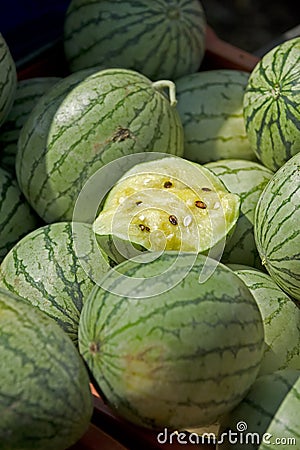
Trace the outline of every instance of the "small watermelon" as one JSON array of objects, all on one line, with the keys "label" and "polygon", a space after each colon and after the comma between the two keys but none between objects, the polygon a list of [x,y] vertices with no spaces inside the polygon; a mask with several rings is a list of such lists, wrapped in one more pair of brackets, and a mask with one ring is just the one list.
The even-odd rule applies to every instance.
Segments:
[{"label": "small watermelon", "polygon": [[177,107],[184,127],[184,157],[195,162],[203,163],[229,158],[238,159],[257,160],[247,137],[243,115],[243,98],[249,75],[248,73],[236,70],[222,69],[204,71],[188,75],[176,80],[176,89],[178,102]]},{"label": "small watermelon", "polygon": [[295,304],[277,285],[268,274],[255,270],[243,269],[239,269],[234,272],[242,279],[249,289],[256,301],[260,309],[264,324],[265,338],[265,351],[260,370],[261,375],[274,372],[277,370],[288,368],[300,370],[300,310]]},{"label": "small watermelon", "polygon": [[[122,156],[134,153],[157,151],[182,155],[183,151],[183,129],[175,105],[175,84],[168,81],[154,83],[139,73],[123,69],[109,69],[95,72],[93,68],[94,74],[84,77],[76,73],[58,83],[38,102],[21,131],[16,160],[16,171],[19,184],[28,201],[44,221],[49,222],[67,221],[72,220],[73,210],[78,196],[87,180],[99,169],[108,163]],[[170,100],[165,96],[164,87],[169,87]]]},{"label": "small watermelon", "polygon": [[12,106],[14,99],[16,90],[17,80],[17,76],[15,64],[9,49],[6,42],[1,33],[0,34],[0,126],[2,125],[6,118]]},{"label": "small watermelon", "polygon": [[98,64],[105,67],[121,67],[135,70],[154,80],[165,78],[174,80],[180,76],[197,71],[203,58],[205,49],[205,39],[206,19],[201,3],[197,0],[141,0],[137,2],[133,0],[124,1],[120,0],[71,0],[65,19],[65,34],[64,38],[65,54],[72,72]]},{"label": "small watermelon", "polygon": [[298,153],[283,165],[273,176],[264,189],[258,201],[255,214],[254,227],[255,239],[262,263],[273,279],[280,287],[292,297],[299,301],[300,299],[300,169],[300,153]]},{"label": "small watermelon", "polygon": [[3,125],[0,130],[0,166],[11,173],[15,175],[15,159],[17,151],[17,143],[21,129],[26,121],[29,114],[41,96],[57,82],[61,79],[57,77],[42,77],[40,78],[32,78],[19,81],[17,85],[16,93],[13,105]]},{"label": "small watermelon", "polygon": [[267,167],[275,171],[300,150],[300,116],[299,112],[300,96],[300,36],[280,44],[263,56],[250,75],[244,97],[243,108],[247,135],[253,150],[261,162]]},{"label": "small watermelon", "polygon": [[241,202],[240,207],[240,214],[233,233],[227,240],[222,257],[223,263],[238,263],[261,268],[261,261],[256,246],[254,235],[254,221],[255,209],[259,198],[264,188],[274,173],[262,165],[252,161],[231,159],[229,160],[222,160],[206,164],[205,166],[218,176],[228,190],[230,192],[238,194]]},{"label": "small watermelon", "polygon": [[[138,164],[123,175],[107,196],[104,206],[94,223],[94,230],[101,245],[105,245],[108,236],[115,237],[118,244],[120,239],[152,251],[173,250],[200,252],[207,251],[220,243],[235,225],[239,214],[239,196],[230,193],[212,172],[198,164],[193,163],[182,158],[171,156],[167,156],[156,160]],[[128,258],[135,255],[129,252],[134,249],[129,243],[128,248],[128,253],[123,255]]]},{"label": "small watermelon", "polygon": [[9,292],[0,289],[0,354],[1,358],[0,371],[0,441],[1,450],[64,450],[80,439],[87,429],[92,415],[93,405],[89,382],[89,377],[81,357],[71,341],[55,322],[51,319]]},{"label": "small watermelon", "polygon": [[41,227],[28,234],[15,245],[3,260],[0,269],[0,287],[7,289],[38,308],[54,319],[64,330],[76,345],[78,340],[78,323],[83,304],[94,284],[99,279],[110,269],[107,257],[98,248],[91,225],[82,223],[59,222]]},{"label": "small watermelon", "polygon": [[137,424],[147,427],[160,429],[166,427],[183,429],[215,423],[220,415],[228,412],[242,400],[257,376],[264,348],[263,323],[258,307],[250,291],[238,276],[225,266],[205,256],[174,252],[152,253],[148,252],[140,255],[138,261],[128,260],[118,265],[103,278],[101,285],[93,288],[83,307],[79,325],[79,349],[104,397],[116,413]]},{"label": "small watermelon", "polygon": [[279,450],[287,449],[291,450],[299,448],[300,435],[299,430],[300,390],[300,370],[285,369],[274,373],[261,376],[255,381],[247,395],[239,405],[227,416],[223,418],[218,439],[217,450]]},{"label": "small watermelon", "polygon": [[38,218],[27,202],[20,190],[14,177],[4,169],[0,168],[0,262],[13,246],[24,236],[29,232],[33,230],[38,226],[39,222]]}]

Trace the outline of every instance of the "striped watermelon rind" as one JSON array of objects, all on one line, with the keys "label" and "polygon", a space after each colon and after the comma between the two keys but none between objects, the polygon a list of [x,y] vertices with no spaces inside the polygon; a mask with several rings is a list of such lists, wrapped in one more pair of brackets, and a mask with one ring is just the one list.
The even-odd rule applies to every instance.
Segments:
[{"label": "striped watermelon rind", "polygon": [[29,114],[41,96],[57,82],[61,79],[57,77],[40,77],[38,78],[31,78],[19,81],[17,85],[15,97],[12,107],[7,117],[0,130],[0,166],[11,173],[15,175],[15,162],[17,150],[17,143],[21,129],[25,123]]},{"label": "striped watermelon rind", "polygon": [[[215,422],[218,416],[227,412],[240,402],[255,379],[258,372],[263,352],[263,328],[261,316],[256,303],[249,290],[236,274],[223,265],[201,255],[196,256],[189,253],[165,252],[161,254],[143,253],[137,261],[129,260],[120,264],[103,278],[101,286],[94,287],[83,308],[79,326],[79,349],[103,395],[116,413],[137,424],[152,428],[170,427],[175,429],[206,425]],[[209,276],[201,278],[204,273]]]},{"label": "striped watermelon rind", "polygon": [[[52,121],[58,107],[73,88],[83,79],[93,73],[96,69],[88,69],[71,74],[55,84],[56,85],[40,98],[31,112],[21,130],[19,138],[15,164],[16,174],[17,180],[20,188],[27,200],[38,214],[41,217],[35,206],[35,202],[32,200],[33,194],[29,188],[34,182],[33,175],[35,172],[37,180],[32,189],[37,189],[36,196],[38,197],[40,193],[42,194],[41,188],[47,177],[45,156],[47,152],[47,144],[48,136]],[[52,192],[52,186],[48,183],[49,192]]]},{"label": "striped watermelon rind", "polygon": [[89,376],[81,357],[71,341],[54,321],[31,306],[25,303],[16,296],[0,288],[0,351],[1,355],[0,374],[1,383],[0,388],[0,434],[1,448],[6,449],[31,450],[64,450],[79,440],[88,428],[93,409],[93,405],[89,382]]},{"label": "striped watermelon rind", "polygon": [[236,159],[257,160],[251,147],[247,137],[243,115],[243,97],[247,85],[249,74],[243,71],[224,69],[216,69],[190,74],[176,80],[176,89],[178,102],[177,106],[184,130],[184,157],[195,162],[204,163],[221,159]]},{"label": "striped watermelon rind", "polygon": [[[266,450],[276,450],[279,448],[286,448],[290,449],[297,448],[300,437],[299,430],[300,386],[300,370],[285,369],[258,377],[241,403],[226,416],[222,420],[218,441],[217,450],[228,450],[232,449],[241,450],[249,449]],[[230,442],[229,435],[229,431],[232,432]]]},{"label": "striped watermelon rind", "polygon": [[174,80],[180,76],[197,71],[204,56],[206,19],[201,3],[196,0],[183,0],[151,2],[144,0],[137,2],[125,2],[121,0],[94,2],[90,0],[72,0],[66,14],[64,28],[64,40],[65,54],[72,72],[97,64],[106,67],[119,67],[132,69],[144,74],[153,80],[165,78]]},{"label": "striped watermelon rind", "polygon": [[244,98],[243,106],[246,130],[250,144],[258,158],[264,165],[274,171],[278,170],[283,164],[300,150],[300,117],[299,113],[300,95],[300,37],[296,37],[278,45],[262,57],[250,75]]},{"label": "striped watermelon rind", "polygon": [[299,196],[300,174],[300,153],[298,153],[283,165],[273,176],[264,189],[259,199],[255,213],[254,226],[255,241],[263,264],[275,282],[289,295],[299,301],[300,299],[300,211]]},{"label": "striped watermelon rind", "polygon": [[234,272],[244,281],[255,299],[260,309],[263,318],[265,339],[265,350],[259,374],[262,375],[284,369],[288,368],[293,369],[300,369],[300,310],[294,303],[277,285],[268,274],[255,270],[243,269],[239,269]]},{"label": "striped watermelon rind", "polygon": [[1,33],[0,34],[0,126],[2,125],[6,118],[12,106],[14,99],[16,90],[17,82],[17,76],[15,63],[6,42]]},{"label": "striped watermelon rind", "polygon": [[[16,171],[19,184],[28,201],[41,217],[47,222],[71,220],[75,203],[80,192],[87,180],[99,169],[109,162],[125,155],[139,152],[158,151],[182,155],[183,151],[183,135],[182,126],[176,108],[171,105],[161,86],[157,87],[147,78],[136,72],[123,69],[109,69],[101,71],[97,71],[80,82],[76,77],[76,85],[70,87],[67,78],[57,84],[55,89],[46,94],[35,108],[21,131],[16,160]],[[174,84],[169,90],[174,94]],[[169,87],[171,83],[167,81],[164,86]],[[69,77],[77,76],[77,72]]]},{"label": "striped watermelon rind", "polygon": [[0,261],[2,261],[5,256],[16,243],[24,236],[38,226],[39,222],[38,218],[22,194],[14,177],[4,169],[0,168]]},{"label": "striped watermelon rind", "polygon": [[208,163],[204,166],[212,171],[216,175],[217,175],[224,184],[228,191],[239,195],[240,201],[240,214],[233,232],[227,241],[222,256],[222,262],[231,264],[235,264],[239,263],[259,268],[262,268],[261,263],[254,236],[254,218],[256,205],[261,194],[266,185],[273,176],[273,172],[262,165],[253,161],[229,159],[230,160],[222,160]]},{"label": "striped watermelon rind", "polygon": [[94,285],[94,279],[100,279],[110,268],[107,257],[98,248],[91,225],[82,223],[60,222],[38,228],[27,235],[16,244],[6,256],[2,262],[0,270],[0,287],[6,289],[22,298],[26,302],[41,310],[56,321],[76,345],[78,340],[78,329],[79,317],[86,298]]}]

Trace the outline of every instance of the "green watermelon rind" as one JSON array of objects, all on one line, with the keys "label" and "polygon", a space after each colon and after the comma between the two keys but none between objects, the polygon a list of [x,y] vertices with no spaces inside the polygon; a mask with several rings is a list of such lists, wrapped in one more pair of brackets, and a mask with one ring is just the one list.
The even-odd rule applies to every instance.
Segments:
[{"label": "green watermelon rind", "polygon": [[28,233],[36,228],[39,223],[39,219],[30,206],[21,192],[17,183],[13,176],[4,169],[0,168],[0,261],[2,261],[5,256],[18,241]]},{"label": "green watermelon rind", "polygon": [[[136,261],[125,261],[104,277],[101,286],[94,287],[82,311],[79,327],[79,349],[89,368],[99,388],[115,412],[134,423],[151,428],[171,427],[176,429],[204,425],[215,422],[218,416],[228,411],[240,402],[257,376],[263,352],[263,328],[261,316],[256,303],[249,290],[236,274],[223,265],[201,255],[195,256],[188,253],[165,252],[149,261],[149,254],[144,254]],[[198,282],[202,270],[212,276]]]},{"label": "green watermelon rind", "polygon": [[17,84],[15,98],[12,107],[3,124],[0,130],[0,166],[11,173],[15,176],[15,162],[17,150],[17,143],[21,129],[25,123],[28,116],[40,97],[57,82],[61,79],[57,77],[38,77],[21,80]]},{"label": "green watermelon rind", "polygon": [[1,416],[0,429],[1,449],[34,450],[64,450],[78,441],[87,430],[93,412],[93,403],[90,389],[88,372],[77,350],[71,341],[55,322],[44,314],[25,303],[16,296],[0,288],[0,347],[1,355],[0,376],[1,380],[0,393],[0,412]]},{"label": "green watermelon rind", "polygon": [[215,69],[187,75],[176,80],[176,89],[178,102],[177,106],[184,130],[184,158],[203,164],[212,161],[223,159],[234,159],[257,160],[256,156],[251,147],[247,137],[243,115],[243,98],[250,73],[236,70],[224,69]]},{"label": "green watermelon rind", "polygon": [[[122,0],[94,2],[90,1],[72,0],[66,14],[64,26],[64,49],[71,72],[98,64],[105,67],[119,67],[132,69],[144,74],[152,80],[163,79],[175,79],[185,74],[197,71],[203,58],[205,50],[205,36],[206,18],[201,3],[196,0],[177,0],[171,3],[165,0],[156,3],[143,0],[136,2],[123,2]],[[113,36],[110,30],[114,30]]]},{"label": "green watermelon rind", "polygon": [[259,374],[262,375],[285,369],[300,369],[300,310],[288,296],[279,287],[268,274],[256,270],[239,268],[234,271],[245,283],[254,297],[260,309],[263,319],[265,335],[265,350]]},{"label": "green watermelon rind", "polygon": [[12,107],[15,95],[17,83],[17,75],[15,63],[6,42],[1,33],[0,34],[0,126],[2,125]]},{"label": "green watermelon rind", "polygon": [[299,114],[300,92],[300,82],[299,78],[300,64],[300,36],[279,44],[262,57],[250,75],[244,97],[243,106],[246,131],[251,147],[263,165],[274,171],[278,170],[286,161],[300,151],[300,118]]},{"label": "green watermelon rind", "polygon": [[226,264],[243,264],[262,269],[260,257],[256,246],[254,234],[254,220],[256,205],[261,194],[266,185],[273,176],[273,172],[265,167],[261,164],[253,161],[232,159],[226,159],[208,163],[203,167],[206,167],[219,177],[228,190],[239,195],[241,201],[240,210],[240,214],[233,232],[227,241],[222,256],[222,261]]},{"label": "green watermelon rind", "polygon": [[[237,450],[251,449],[264,450],[275,450],[279,448],[296,448],[300,438],[298,422],[300,390],[300,370],[285,369],[258,377],[253,384],[245,397],[239,405],[230,412],[228,416],[222,419],[218,439],[217,450],[230,450],[234,448]],[[229,430],[233,432],[231,435],[231,443],[229,437]]]},{"label": "green watermelon rind", "polygon": [[[164,93],[152,86],[151,80],[136,72],[123,69],[109,69],[100,71],[93,69],[87,69],[71,75],[60,82],[38,102],[21,131],[16,159],[16,172],[19,185],[28,201],[45,222],[72,220],[73,211],[77,198],[88,179],[106,164],[123,156],[134,153],[163,150],[167,153],[183,154],[183,137],[182,126],[176,108],[172,106]],[[92,75],[86,76],[87,71],[93,71]]]},{"label": "green watermelon rind", "polygon": [[9,291],[18,296],[25,302],[40,310],[56,321],[77,347],[78,341],[78,327],[80,314],[84,303],[96,281],[100,279],[110,268],[107,256],[98,249],[91,225],[84,223],[59,222],[40,227],[29,233],[17,242],[3,260],[0,269],[0,287]]},{"label": "green watermelon rind", "polygon": [[263,265],[275,282],[291,297],[300,300],[300,259],[299,255],[300,241],[300,231],[299,227],[300,221],[299,191],[300,179],[300,153],[298,153],[283,165],[273,176],[264,189],[258,201],[255,213],[254,226],[254,232],[256,244]]}]

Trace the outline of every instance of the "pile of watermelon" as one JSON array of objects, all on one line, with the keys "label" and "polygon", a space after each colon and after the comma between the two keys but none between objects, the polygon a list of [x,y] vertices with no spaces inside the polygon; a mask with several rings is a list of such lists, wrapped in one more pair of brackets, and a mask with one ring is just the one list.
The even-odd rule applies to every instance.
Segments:
[{"label": "pile of watermelon", "polygon": [[112,1],[71,0],[65,19],[64,50],[70,74],[59,77],[43,77],[17,81],[16,67],[4,38],[0,35],[0,353],[0,447],[4,449],[65,450],[79,440],[87,430],[93,414],[92,387],[121,419],[158,433],[189,438],[192,445],[208,427],[215,426],[215,446],[219,449],[252,449],[299,448],[300,369],[300,38],[289,39],[265,54],[250,74],[239,70],[201,68],[205,52],[206,15],[198,0]]}]

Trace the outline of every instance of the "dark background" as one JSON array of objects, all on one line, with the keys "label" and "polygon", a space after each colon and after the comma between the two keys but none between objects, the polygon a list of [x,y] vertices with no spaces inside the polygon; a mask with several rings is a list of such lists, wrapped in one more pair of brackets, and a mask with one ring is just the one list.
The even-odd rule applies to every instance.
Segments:
[{"label": "dark background", "polygon": [[299,6],[295,0],[202,0],[201,2],[206,14],[208,23],[212,26],[217,33],[219,37],[243,49],[253,53],[275,41],[282,34],[300,24]]},{"label": "dark background", "polygon": [[[283,33],[299,24],[300,18],[296,0],[200,0],[205,11],[208,23],[212,26],[220,38],[236,46],[253,53],[272,42]],[[0,31],[6,39],[15,60],[21,59],[29,52],[44,45],[60,37],[62,33],[64,14],[71,0],[0,0]]]}]

